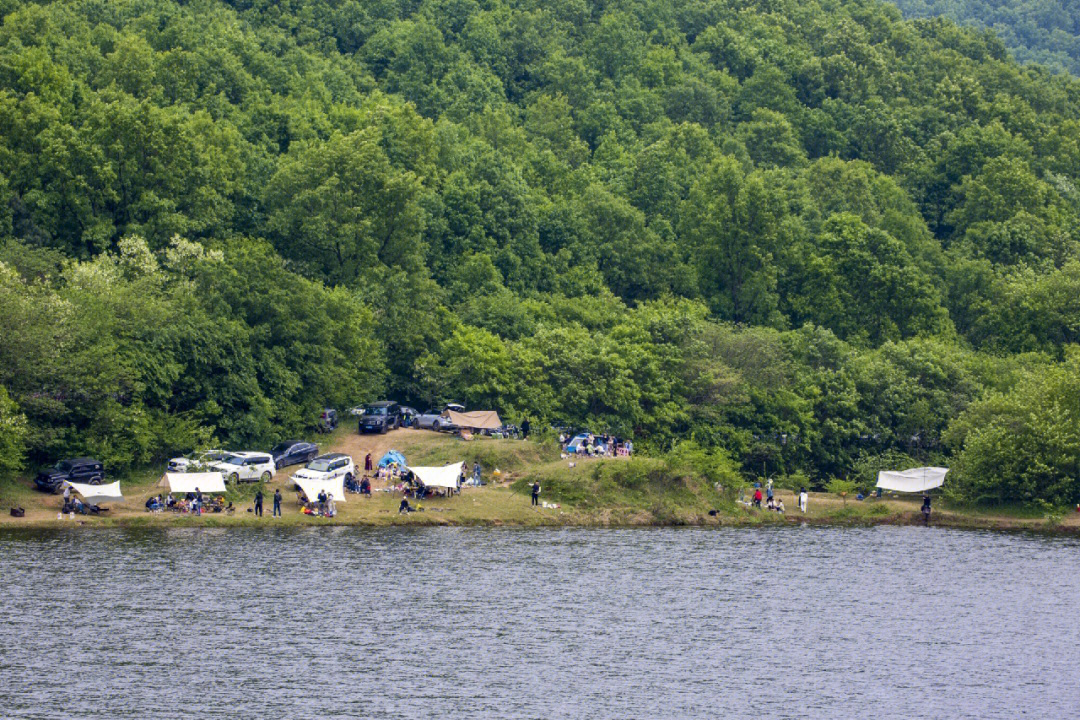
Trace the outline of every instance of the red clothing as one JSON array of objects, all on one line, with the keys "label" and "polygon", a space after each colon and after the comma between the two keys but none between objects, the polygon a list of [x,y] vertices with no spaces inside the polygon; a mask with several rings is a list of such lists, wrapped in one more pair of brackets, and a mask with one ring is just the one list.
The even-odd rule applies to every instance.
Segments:
[{"label": "red clothing", "polygon": [[760,488],[755,491],[754,498],[755,501],[760,502],[762,498],[762,493],[760,489]]}]

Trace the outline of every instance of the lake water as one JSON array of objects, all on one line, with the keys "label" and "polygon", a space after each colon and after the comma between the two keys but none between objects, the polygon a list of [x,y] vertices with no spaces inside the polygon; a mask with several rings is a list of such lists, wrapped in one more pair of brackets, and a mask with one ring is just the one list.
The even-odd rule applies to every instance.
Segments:
[{"label": "lake water", "polygon": [[1070,539],[885,526],[873,529],[680,530],[356,529],[0,531],[0,716],[7,718],[674,718],[718,717],[913,718],[1068,718],[1080,713],[1080,542]]}]

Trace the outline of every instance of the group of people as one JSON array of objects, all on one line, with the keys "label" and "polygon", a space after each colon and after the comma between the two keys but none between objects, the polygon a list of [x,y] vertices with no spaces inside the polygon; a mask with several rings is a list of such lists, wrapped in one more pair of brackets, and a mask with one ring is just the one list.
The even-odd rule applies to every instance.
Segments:
[{"label": "group of people", "polygon": [[[629,440],[622,441],[610,434],[596,435],[588,433],[583,441],[576,449],[576,454],[580,456],[597,457],[613,457],[617,455],[630,455],[633,451],[633,443]],[[564,433],[560,433],[559,438],[560,445],[564,453],[570,452],[570,445],[576,436],[568,436]]]},{"label": "group of people", "polygon": [[227,503],[223,497],[219,495],[208,500],[197,487],[194,492],[189,492],[179,499],[172,494],[159,494],[148,499],[145,504],[147,511],[154,512],[170,511],[185,514],[202,514],[207,512],[232,514],[236,511],[232,501]]},{"label": "group of people", "polygon": [[360,494],[371,498],[371,480],[366,474],[358,481],[352,477],[348,477],[344,485],[345,491]]},{"label": "group of people", "polygon": [[[773,487],[772,480],[767,480],[766,491],[766,497],[765,509],[783,514],[787,511],[782,499],[775,497]],[[762,508],[762,491],[759,484],[755,489],[751,505],[760,509]]]},{"label": "group of people", "polygon": [[[782,499],[775,496],[773,488],[773,482],[770,478],[766,483],[764,497],[760,483],[755,486],[755,490],[750,505],[759,509],[765,509],[783,514],[786,514],[786,508]],[[798,494],[798,507],[801,512],[805,514],[807,510],[808,496],[807,488],[802,487]],[[763,507],[763,498],[765,502]]]},{"label": "group of people", "polygon": [[[320,490],[314,502],[305,496],[302,497],[303,506],[301,510],[302,514],[331,518],[336,516],[336,505],[332,493],[328,493],[324,490]],[[276,512],[280,513],[280,509],[276,508]]]}]

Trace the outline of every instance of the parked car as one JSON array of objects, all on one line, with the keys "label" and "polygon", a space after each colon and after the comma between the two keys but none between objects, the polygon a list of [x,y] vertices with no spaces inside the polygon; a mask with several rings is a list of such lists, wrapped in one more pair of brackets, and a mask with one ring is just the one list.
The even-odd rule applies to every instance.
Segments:
[{"label": "parked car", "polygon": [[168,461],[167,472],[190,472],[202,470],[206,468],[212,467],[214,463],[219,462],[224,459],[227,454],[224,450],[209,450],[204,452],[195,454],[191,457],[181,457],[173,458]]},{"label": "parked car", "polygon": [[317,457],[307,464],[306,467],[294,473],[292,479],[322,480],[341,477],[345,483],[349,483],[355,476],[356,472],[354,461],[350,456],[339,453],[329,453]]},{"label": "parked car", "polygon": [[338,425],[338,419],[337,410],[328,408],[323,411],[317,426],[318,431],[324,433],[329,433],[336,429]]},{"label": "parked car", "polygon": [[273,456],[267,453],[259,452],[229,452],[222,461],[214,464],[214,469],[222,472],[226,481],[235,483],[261,481],[269,482],[276,470],[275,462]]},{"label": "parked car", "polygon": [[303,441],[291,440],[280,443],[271,449],[270,453],[273,457],[276,470],[287,466],[309,462],[318,454],[318,446],[313,443]]},{"label": "parked car", "polygon": [[51,468],[40,471],[35,478],[35,483],[38,489],[44,492],[56,493],[60,492],[66,482],[76,482],[97,485],[101,484],[105,478],[105,474],[102,463],[96,459],[85,457],[80,457],[60,461]]},{"label": "parked car", "polygon": [[465,408],[461,405],[456,403],[448,403],[443,406],[441,410],[432,409],[417,416],[415,422],[415,427],[425,429],[431,429],[437,431],[454,431],[459,428],[449,420],[445,415],[446,410],[453,410],[456,412],[464,412]]},{"label": "parked car", "polygon": [[384,433],[391,429],[399,428],[401,420],[400,407],[397,403],[390,401],[379,401],[365,406],[364,411],[358,422],[358,432],[362,434],[368,432],[379,432]]}]

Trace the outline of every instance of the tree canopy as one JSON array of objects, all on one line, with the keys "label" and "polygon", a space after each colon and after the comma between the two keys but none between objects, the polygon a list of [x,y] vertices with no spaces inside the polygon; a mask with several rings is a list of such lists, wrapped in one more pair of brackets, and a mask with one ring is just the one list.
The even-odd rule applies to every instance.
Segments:
[{"label": "tree canopy", "polygon": [[[905,21],[896,8],[872,0],[744,2],[740,0],[333,0],[69,0],[0,2],[0,337],[0,423],[7,429],[1,473],[71,453],[95,453],[115,468],[150,462],[206,442],[268,443],[312,426],[322,406],[344,406],[386,395],[416,404],[452,400],[634,436],[640,448],[662,451],[687,438],[740,459],[746,472],[801,473],[820,486],[884,463],[962,460],[967,469],[992,447],[958,428],[1041,373],[1064,372],[1080,339],[1080,82],[1012,61],[1001,39],[938,19]],[[984,500],[1030,499],[1032,492],[991,492],[964,484]],[[1035,483],[1035,496],[1066,499],[1060,485]]]}]

